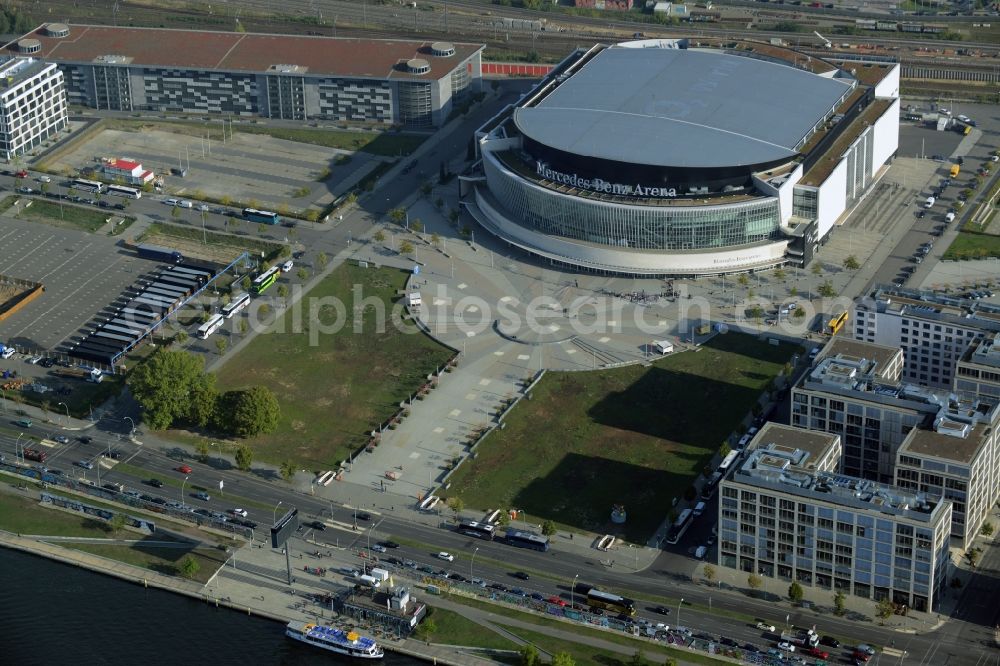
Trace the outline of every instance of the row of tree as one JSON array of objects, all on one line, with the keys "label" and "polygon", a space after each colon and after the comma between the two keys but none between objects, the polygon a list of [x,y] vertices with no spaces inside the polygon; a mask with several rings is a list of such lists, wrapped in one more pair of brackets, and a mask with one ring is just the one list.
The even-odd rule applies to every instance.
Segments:
[{"label": "row of tree", "polygon": [[210,429],[222,434],[245,438],[275,431],[280,414],[280,407],[274,394],[265,386],[221,392],[216,388],[214,375],[205,372],[203,358],[188,352],[161,349],[128,374],[127,384],[133,395],[143,408],[143,420],[150,428],[159,430],[178,425]]}]

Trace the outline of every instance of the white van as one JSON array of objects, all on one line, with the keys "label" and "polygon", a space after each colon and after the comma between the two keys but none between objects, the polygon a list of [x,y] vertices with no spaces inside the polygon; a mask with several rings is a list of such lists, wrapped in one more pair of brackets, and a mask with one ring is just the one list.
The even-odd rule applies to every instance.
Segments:
[{"label": "white van", "polygon": [[933,207],[936,201],[936,197],[931,196],[926,199],[925,206],[923,206],[927,209],[929,209]]},{"label": "white van", "polygon": [[945,216],[945,220],[949,223],[954,221],[955,217],[955,213],[951,212],[947,212]]},{"label": "white van", "polygon": [[357,579],[360,584],[366,585],[370,587],[376,589],[381,587],[381,581],[377,578],[370,575],[360,575]]},{"label": "white van", "polygon": [[695,559],[701,560],[705,557],[707,550],[706,546],[701,545],[696,548],[694,555]]},{"label": "white van", "polygon": [[653,342],[653,346],[656,351],[661,354],[666,354],[674,352],[674,344],[667,340],[659,340]]},{"label": "white van", "polygon": [[705,501],[701,501],[697,503],[692,512],[695,517],[702,515],[705,509],[706,505]]}]

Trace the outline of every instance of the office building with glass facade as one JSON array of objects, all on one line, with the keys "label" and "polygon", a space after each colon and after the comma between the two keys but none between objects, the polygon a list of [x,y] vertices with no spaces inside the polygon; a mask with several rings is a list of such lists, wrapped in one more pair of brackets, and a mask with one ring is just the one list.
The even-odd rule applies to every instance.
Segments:
[{"label": "office building with glass facade", "polygon": [[[480,160],[475,170],[462,176],[462,203],[481,225],[507,242],[556,263],[601,272],[641,275],[701,275],[753,270],[788,263],[806,265],[823,236],[866,192],[898,144],[898,86],[866,85],[847,72],[821,60],[805,59],[790,50],[743,42],[715,46],[683,40],[645,40],[576,51],[535,88],[476,132]],[[898,66],[883,64],[883,79],[898,81]]]},{"label": "office building with glass facade", "polygon": [[720,483],[718,565],[779,580],[784,584],[795,581],[818,592],[838,591],[872,600],[888,599],[896,604],[921,611],[933,610],[948,578],[951,503],[931,495],[840,473],[840,435],[818,433],[769,422],[757,433],[734,472]]},{"label": "office building with glass facade", "polygon": [[0,155],[7,160],[11,160],[55,137],[68,125],[68,108],[63,76],[54,65],[29,57],[18,57],[0,64],[0,132]]},{"label": "office building with glass facade", "polygon": [[112,111],[144,111],[252,116],[301,121],[333,121],[427,129],[442,125],[457,106],[465,104],[481,85],[481,44],[343,38],[81,25],[47,24],[2,48],[9,56],[28,55],[56,65],[65,78],[67,98],[71,104]]}]

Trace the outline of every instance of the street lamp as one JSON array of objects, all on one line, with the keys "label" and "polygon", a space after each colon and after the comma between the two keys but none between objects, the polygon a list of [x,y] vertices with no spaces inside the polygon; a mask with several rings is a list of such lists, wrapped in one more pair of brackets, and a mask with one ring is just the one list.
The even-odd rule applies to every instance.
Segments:
[{"label": "street lamp", "polygon": [[66,410],[66,416],[65,425],[68,426],[69,413],[68,406],[63,402],[59,402],[58,405],[63,405]]},{"label": "street lamp", "polygon": [[475,547],[470,563],[470,579],[472,579],[473,575],[473,570],[474,560],[477,553],[478,553],[479,547]]},{"label": "street lamp", "polygon": [[276,521],[276,512],[278,508],[283,502],[283,500],[279,500],[277,504],[275,506],[273,512],[272,525],[277,522]]},{"label": "street lamp", "polygon": [[[23,433],[24,432],[20,433],[15,443],[15,454],[16,460],[18,457],[18,453],[20,449],[18,447],[19,442],[21,437],[23,436]],[[23,454],[22,456],[21,454],[20,459],[22,463],[25,462],[23,458]]]},{"label": "street lamp", "polygon": [[679,601],[677,615],[675,616],[676,624],[678,625],[680,624],[679,619],[679,615],[681,607],[682,603],[683,604],[684,600],[682,597]]},{"label": "street lamp", "polygon": [[575,590],[577,579],[578,581],[579,574],[575,574],[573,579],[573,583],[571,587],[571,608],[575,607]]},{"label": "street lamp", "polygon": [[122,418],[124,419],[122,420],[126,420],[130,422],[131,428],[130,433],[130,437],[133,436],[136,428],[135,424],[132,418],[127,416]]},{"label": "street lamp", "polygon": [[182,483],[180,496],[182,505],[184,502],[184,490],[186,483],[189,478],[189,476],[185,476],[184,480]]}]

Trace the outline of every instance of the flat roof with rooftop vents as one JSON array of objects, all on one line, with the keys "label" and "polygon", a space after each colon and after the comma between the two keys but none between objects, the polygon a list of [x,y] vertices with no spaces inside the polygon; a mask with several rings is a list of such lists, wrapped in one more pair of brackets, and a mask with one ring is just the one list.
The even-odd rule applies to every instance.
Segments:
[{"label": "flat roof with rooftop vents", "polygon": [[[914,429],[905,438],[899,449],[899,453],[921,456],[929,456],[966,465],[971,464],[980,448],[988,439],[989,424],[979,423],[973,425],[942,419],[943,428],[934,430],[922,429]],[[940,425],[936,421],[935,428]]]},{"label": "flat roof with rooftop vents", "polygon": [[861,341],[856,341],[840,336],[834,336],[818,356],[817,360],[828,358],[852,359],[858,362],[864,360],[868,362],[869,372],[874,374],[880,379],[894,381],[899,379],[898,368],[894,368],[902,358],[902,351],[897,348]]}]

